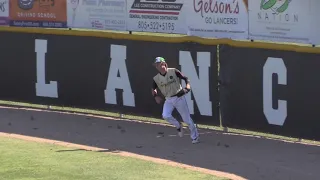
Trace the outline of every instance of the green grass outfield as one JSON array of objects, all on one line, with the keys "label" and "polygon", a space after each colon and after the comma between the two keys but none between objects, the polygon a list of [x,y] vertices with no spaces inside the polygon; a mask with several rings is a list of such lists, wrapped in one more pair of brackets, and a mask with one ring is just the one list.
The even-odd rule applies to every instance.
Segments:
[{"label": "green grass outfield", "polygon": [[33,142],[4,137],[0,137],[0,180],[7,180],[79,180],[146,180],[150,179],[161,180],[167,179],[182,180],[194,180],[198,179],[205,180],[227,180],[222,178],[218,178],[211,175],[204,174],[197,172],[176,167],[162,165],[142,160],[129,157],[123,157],[115,154],[92,151],[72,151],[72,149],[61,146],[50,144]]}]

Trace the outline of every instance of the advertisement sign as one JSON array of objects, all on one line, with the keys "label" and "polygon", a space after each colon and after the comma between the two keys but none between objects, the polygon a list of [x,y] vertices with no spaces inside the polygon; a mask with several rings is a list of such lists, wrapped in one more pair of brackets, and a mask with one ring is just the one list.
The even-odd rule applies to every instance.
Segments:
[{"label": "advertisement sign", "polygon": [[75,28],[101,29],[115,30],[119,30],[126,31],[126,0],[68,0],[67,6],[68,22],[68,27]]},{"label": "advertisement sign", "polygon": [[214,0],[216,1],[208,0],[190,0],[186,2],[188,14],[187,15],[188,35],[192,35],[204,37],[226,38],[239,39],[248,39],[248,0]]},{"label": "advertisement sign", "polygon": [[9,0],[0,0],[0,25],[8,25],[9,23]]},{"label": "advertisement sign", "polygon": [[320,28],[319,13],[320,1],[318,0],[311,0],[311,20],[312,24],[310,30],[311,28],[311,40],[310,40],[312,44],[319,46],[320,44],[320,35],[319,37]]},{"label": "advertisement sign", "polygon": [[264,40],[284,42],[309,43],[310,27],[311,23],[311,17],[310,13],[311,7],[310,0],[284,0],[280,1],[276,0],[249,0],[249,38],[256,40]]},{"label": "advertisement sign", "polygon": [[10,7],[9,12],[10,16],[10,26],[31,27],[57,28],[66,28],[67,26],[66,2],[67,0],[10,0]]},{"label": "advertisement sign", "polygon": [[185,13],[188,13],[184,10],[185,6],[184,0],[127,0],[127,30],[132,31],[140,31],[155,32],[168,33],[172,33],[187,34],[186,24]]}]

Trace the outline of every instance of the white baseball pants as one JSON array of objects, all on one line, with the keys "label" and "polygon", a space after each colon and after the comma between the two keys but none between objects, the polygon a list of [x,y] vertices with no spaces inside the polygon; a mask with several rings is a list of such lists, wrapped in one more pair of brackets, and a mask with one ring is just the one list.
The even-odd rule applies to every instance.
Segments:
[{"label": "white baseball pants", "polygon": [[182,126],[180,124],[172,115],[172,111],[173,113],[174,108],[176,108],[183,120],[188,126],[190,130],[190,135],[192,139],[196,139],[199,136],[198,131],[190,115],[187,103],[185,96],[177,97],[176,95],[175,97],[171,97],[166,99],[163,107],[163,111],[162,115],[163,119],[167,120],[169,123],[173,125],[178,129]]}]

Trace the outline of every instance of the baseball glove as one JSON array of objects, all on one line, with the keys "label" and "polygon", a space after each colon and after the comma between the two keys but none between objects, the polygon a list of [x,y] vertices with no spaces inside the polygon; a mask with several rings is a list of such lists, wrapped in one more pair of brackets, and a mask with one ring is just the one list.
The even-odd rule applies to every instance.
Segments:
[{"label": "baseball glove", "polygon": [[181,90],[177,93],[177,97],[180,97],[186,94],[191,90],[189,89],[185,88]]}]

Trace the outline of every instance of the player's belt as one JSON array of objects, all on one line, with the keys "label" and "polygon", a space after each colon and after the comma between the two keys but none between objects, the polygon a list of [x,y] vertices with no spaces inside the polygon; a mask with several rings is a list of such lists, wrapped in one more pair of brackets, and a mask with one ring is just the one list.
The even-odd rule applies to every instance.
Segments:
[{"label": "player's belt", "polygon": [[183,89],[181,89],[178,93],[170,97],[176,97],[174,96],[180,97],[184,95],[185,93]]}]

